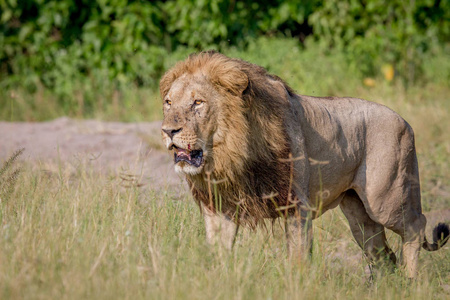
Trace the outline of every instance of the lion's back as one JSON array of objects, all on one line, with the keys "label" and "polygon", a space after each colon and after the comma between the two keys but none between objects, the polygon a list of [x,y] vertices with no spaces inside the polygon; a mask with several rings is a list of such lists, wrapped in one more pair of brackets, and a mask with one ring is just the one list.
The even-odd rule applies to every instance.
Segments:
[{"label": "lion's back", "polygon": [[300,96],[309,123],[325,136],[329,133],[334,134],[334,138],[338,135],[357,135],[353,138],[368,140],[372,139],[377,140],[381,138],[397,137],[406,133],[412,136],[413,132],[411,126],[397,113],[386,106],[373,102],[357,98],[343,97],[322,97]]}]

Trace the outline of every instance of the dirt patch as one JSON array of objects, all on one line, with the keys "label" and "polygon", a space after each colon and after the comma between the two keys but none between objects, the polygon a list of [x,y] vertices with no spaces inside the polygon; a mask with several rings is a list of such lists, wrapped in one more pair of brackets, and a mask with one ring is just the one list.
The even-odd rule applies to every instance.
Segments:
[{"label": "dirt patch", "polygon": [[39,123],[0,122],[0,161],[4,161],[15,151],[21,148],[26,148],[21,160],[39,165],[46,170],[56,170],[62,163],[65,168],[75,169],[81,165],[91,167],[95,171],[115,174],[120,177],[131,178],[138,181],[140,185],[158,190],[172,190],[178,192],[186,191],[184,180],[174,172],[172,159],[162,145],[160,134],[161,122],[139,123],[104,122],[92,120],[75,120],[64,117],[52,121]]}]

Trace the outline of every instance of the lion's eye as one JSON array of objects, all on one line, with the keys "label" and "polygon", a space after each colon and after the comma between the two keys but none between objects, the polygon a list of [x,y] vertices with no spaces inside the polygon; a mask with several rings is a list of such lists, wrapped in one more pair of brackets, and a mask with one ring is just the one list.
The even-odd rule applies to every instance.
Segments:
[{"label": "lion's eye", "polygon": [[172,101],[168,99],[166,99],[165,101],[165,105],[166,104],[170,106],[172,103]]},{"label": "lion's eye", "polygon": [[203,103],[205,101],[201,100],[197,99],[199,100],[195,100],[194,103],[194,105],[199,105]]}]

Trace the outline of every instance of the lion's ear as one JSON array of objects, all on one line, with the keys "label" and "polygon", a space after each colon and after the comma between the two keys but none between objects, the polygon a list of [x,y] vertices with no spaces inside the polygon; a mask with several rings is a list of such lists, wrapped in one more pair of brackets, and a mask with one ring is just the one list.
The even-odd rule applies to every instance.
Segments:
[{"label": "lion's ear", "polygon": [[224,70],[224,72],[220,72],[221,74],[216,73],[216,83],[227,90],[232,94],[240,97],[247,88],[249,83],[249,80],[247,74],[241,70],[235,68],[232,69]]}]

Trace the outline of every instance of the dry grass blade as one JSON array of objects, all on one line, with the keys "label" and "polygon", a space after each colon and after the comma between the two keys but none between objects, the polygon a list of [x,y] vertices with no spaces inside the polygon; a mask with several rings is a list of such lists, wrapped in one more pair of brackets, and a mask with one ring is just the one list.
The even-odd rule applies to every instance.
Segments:
[{"label": "dry grass blade", "polygon": [[107,246],[107,244],[105,243],[100,252],[100,253],[97,258],[89,273],[88,277],[91,278],[94,274],[96,270],[100,264],[105,251]]},{"label": "dry grass blade", "polygon": [[13,153],[13,155],[7,159],[3,165],[0,170],[0,200],[5,201],[9,198],[13,191],[18,179],[21,170],[22,169],[18,168],[14,170],[11,170],[12,166],[18,158],[24,151],[26,149],[22,148]]},{"label": "dry grass blade", "polygon": [[140,176],[138,175],[126,173],[123,172],[119,174],[120,181],[119,185],[126,188],[137,187],[141,187],[145,184],[140,183]]},{"label": "dry grass blade", "polygon": [[2,177],[14,163],[20,155],[24,152],[25,148],[21,148],[13,153],[4,163],[1,169],[0,170],[0,182],[2,182],[3,181],[1,177]]}]

